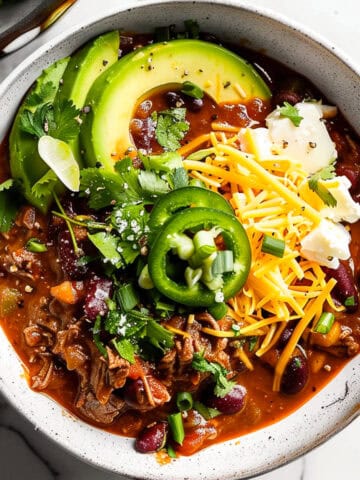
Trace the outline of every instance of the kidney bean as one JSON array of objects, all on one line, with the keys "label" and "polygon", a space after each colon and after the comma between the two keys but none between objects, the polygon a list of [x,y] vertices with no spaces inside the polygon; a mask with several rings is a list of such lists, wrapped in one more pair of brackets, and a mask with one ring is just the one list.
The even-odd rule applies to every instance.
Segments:
[{"label": "kidney bean", "polygon": [[217,397],[214,393],[210,392],[205,392],[204,399],[203,401],[206,406],[217,409],[224,414],[231,414],[236,413],[240,411],[244,408],[247,391],[245,387],[241,385],[235,385],[229,393],[223,397]]},{"label": "kidney bean", "polygon": [[350,193],[358,193],[360,185],[360,166],[356,164],[350,164],[338,162],[336,166],[336,176],[346,176],[351,183]]},{"label": "kidney bean", "polygon": [[84,304],[84,313],[88,319],[94,321],[98,315],[104,316],[108,312],[108,308],[107,301],[112,295],[113,285],[111,280],[106,278],[101,278],[96,276],[87,281],[87,293],[85,297]]},{"label": "kidney bean", "polygon": [[147,406],[147,399],[144,385],[143,380],[139,378],[135,380],[128,380],[123,390],[124,394],[124,399],[127,405],[134,408],[141,410],[141,405],[146,404]]},{"label": "kidney bean", "polygon": [[70,234],[68,230],[61,230],[58,235],[58,255],[60,264],[63,271],[66,276],[72,280],[77,280],[81,279],[88,273],[89,269],[87,265],[79,263],[80,257],[75,253],[73,245]]},{"label": "kidney bean", "polygon": [[282,332],[278,340],[277,345],[278,348],[283,349],[286,345],[290,338],[292,334],[296,324],[296,322],[290,320]]},{"label": "kidney bean", "polygon": [[135,442],[135,448],[138,452],[143,453],[150,453],[155,452],[161,449],[165,445],[167,437],[168,431],[168,423],[163,421],[154,423],[144,428],[140,433],[137,438]]},{"label": "kidney bean", "polygon": [[358,309],[359,303],[358,291],[356,286],[354,277],[351,269],[349,265],[340,262],[338,269],[331,269],[326,267],[322,267],[325,273],[327,278],[334,278],[337,282],[332,292],[332,296],[339,302],[344,305],[346,300],[350,297],[354,297],[354,305],[350,305],[346,306],[347,312],[354,312]]},{"label": "kidney bean", "polygon": [[299,354],[294,356],[289,360],[282,378],[281,387],[281,392],[288,394],[295,394],[301,391],[305,386],[308,380],[309,376],[309,369],[307,359],[303,355]]}]

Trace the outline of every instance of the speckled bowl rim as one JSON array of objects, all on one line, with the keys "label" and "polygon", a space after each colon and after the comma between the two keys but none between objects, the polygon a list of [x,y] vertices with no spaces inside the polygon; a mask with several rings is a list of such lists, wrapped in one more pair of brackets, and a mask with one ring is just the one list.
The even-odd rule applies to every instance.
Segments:
[{"label": "speckled bowl rim", "polygon": [[[210,447],[191,457],[183,457],[166,465],[158,465],[154,455],[141,455],[134,452],[132,440],[116,436],[92,427],[64,412],[60,406],[45,396],[31,391],[27,385],[21,364],[4,334],[0,328],[0,390],[15,407],[40,430],[68,451],[95,466],[133,478],[152,480],[168,479],[177,480],[233,480],[252,477],[276,468],[315,448],[358,416],[360,409],[360,383],[357,373],[360,369],[360,355],[356,357],[343,368],[336,378],[312,399],[291,415],[277,423],[239,438]],[[88,38],[110,28],[118,14],[123,17],[135,14],[142,9],[150,10],[171,9],[178,20],[182,15],[175,9],[204,9],[208,12],[229,13],[256,16],[264,25],[268,22],[280,29],[285,29],[291,36],[298,37],[304,49],[317,50],[332,64],[342,64],[348,80],[348,89],[354,88],[356,99],[360,98],[359,69],[343,53],[333,47],[323,38],[283,16],[266,9],[253,8],[238,1],[215,0],[211,2],[184,0],[170,2],[165,0],[136,2],[126,1],[117,8],[111,8],[56,37],[31,55],[0,84],[0,106],[2,110],[2,118],[11,118],[16,108],[12,96],[20,94],[15,89],[24,92],[44,67],[54,61],[52,54],[54,50],[59,58],[71,52],[70,44],[79,45],[76,41],[77,35]],[[353,115],[353,105],[339,102],[350,119]],[[0,140],[4,136],[9,125],[5,121],[0,128]],[[338,95],[331,95],[331,87],[328,96],[337,99]],[[360,123],[355,127],[360,133]],[[173,20],[169,19],[165,24],[169,24]]]}]

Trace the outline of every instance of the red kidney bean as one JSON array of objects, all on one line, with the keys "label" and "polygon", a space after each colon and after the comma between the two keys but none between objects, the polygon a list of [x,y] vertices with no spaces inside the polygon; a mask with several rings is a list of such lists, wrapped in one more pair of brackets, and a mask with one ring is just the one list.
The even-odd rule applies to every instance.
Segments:
[{"label": "red kidney bean", "polygon": [[354,277],[351,269],[349,265],[340,262],[338,269],[331,269],[326,267],[322,267],[325,273],[327,278],[334,278],[337,282],[332,292],[333,298],[339,302],[344,305],[346,300],[351,297],[355,298],[354,299],[354,305],[350,305],[346,306],[347,312],[354,312],[358,309],[359,303],[358,291],[356,286]]},{"label": "red kidney bean", "polygon": [[245,387],[241,385],[235,385],[229,393],[223,397],[218,397],[213,393],[209,392],[205,392],[203,401],[206,406],[217,409],[224,414],[232,414],[236,413],[240,411],[244,408],[247,391]]},{"label": "red kidney bean", "polygon": [[303,355],[299,354],[294,356],[289,360],[282,378],[281,387],[281,392],[288,394],[295,394],[301,391],[305,386],[308,380],[309,376],[309,369],[307,359]]},{"label": "red kidney bean", "polygon": [[350,189],[351,193],[356,192],[358,191],[360,184],[360,166],[355,164],[350,164],[338,162],[336,166],[336,175],[339,176],[346,176],[349,180],[351,183],[351,187]]},{"label": "red kidney bean", "polygon": [[88,266],[79,262],[80,258],[75,252],[74,249],[70,234],[68,230],[62,230],[58,235],[58,255],[61,267],[65,275],[69,278],[73,280],[78,280],[83,278],[87,274],[89,270]]},{"label": "red kidney bean", "polygon": [[277,347],[281,349],[285,347],[291,336],[295,327],[296,323],[295,321],[290,321],[286,326],[280,335],[280,336],[277,343]]},{"label": "red kidney bean", "polygon": [[94,321],[98,315],[104,316],[108,311],[107,299],[109,300],[112,294],[113,287],[112,280],[105,278],[101,278],[96,276],[87,281],[87,293],[85,297],[84,306],[84,313],[88,319]]},{"label": "red kidney bean", "polygon": [[124,399],[127,405],[138,410],[142,410],[142,407],[148,408],[148,403],[144,385],[143,381],[140,378],[135,380],[128,380],[124,387],[123,392]]},{"label": "red kidney bean", "polygon": [[168,431],[168,424],[165,422],[158,422],[150,425],[144,428],[140,433],[137,438],[135,442],[135,448],[138,452],[143,453],[150,453],[155,452],[163,448],[166,442]]}]

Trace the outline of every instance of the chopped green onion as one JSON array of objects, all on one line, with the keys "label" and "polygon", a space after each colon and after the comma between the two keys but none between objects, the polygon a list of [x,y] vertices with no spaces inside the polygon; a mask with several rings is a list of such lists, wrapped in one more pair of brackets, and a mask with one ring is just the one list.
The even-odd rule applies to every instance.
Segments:
[{"label": "chopped green onion", "polygon": [[170,445],[168,445],[167,448],[167,453],[170,458],[175,458],[173,459],[177,458],[177,456],[176,452],[172,446]]},{"label": "chopped green onion", "polygon": [[195,248],[195,252],[199,260],[207,258],[211,254],[216,251],[216,247],[214,239],[214,233],[211,229],[210,231],[206,230],[200,230],[194,235],[193,242]]},{"label": "chopped green onion", "polygon": [[280,239],[273,238],[273,237],[268,235],[264,235],[262,246],[261,251],[262,249],[262,252],[270,254],[280,258],[282,258],[284,254],[285,248],[285,241]]},{"label": "chopped green onion", "polygon": [[192,239],[183,233],[174,233],[169,239],[170,245],[176,252],[179,258],[183,260],[187,260],[193,255],[195,247]]},{"label": "chopped green onion", "polygon": [[212,265],[212,271],[214,275],[222,274],[228,272],[232,272],[234,269],[233,255],[233,251],[231,250],[224,250],[222,251],[218,251],[215,259]]},{"label": "chopped green onion", "polygon": [[181,411],[186,411],[190,410],[193,406],[193,399],[191,393],[187,392],[178,392],[176,399],[176,404],[180,412]]},{"label": "chopped green onion", "polygon": [[172,414],[168,415],[168,420],[174,441],[181,445],[184,439],[185,435],[183,423],[182,416],[180,412]]},{"label": "chopped green onion", "polygon": [[192,82],[188,81],[185,81],[182,85],[181,92],[188,96],[192,97],[196,99],[202,99],[204,95],[204,93],[202,89],[197,85]]},{"label": "chopped green onion", "polygon": [[96,346],[102,355],[106,358],[107,358],[107,352],[103,342],[100,340],[101,326],[101,318],[99,314],[96,318],[93,328],[93,340]]},{"label": "chopped green onion", "polygon": [[235,336],[239,336],[240,334],[240,326],[237,324],[232,324],[231,328],[234,333]]},{"label": "chopped green onion", "polygon": [[347,297],[344,302],[344,305],[348,307],[350,306],[354,306],[355,304],[355,297],[353,296],[349,296],[351,297]]},{"label": "chopped green onion", "polygon": [[221,413],[218,409],[212,408],[206,406],[202,403],[198,401],[194,401],[194,408],[205,420],[209,420],[216,417],[217,416]]},{"label": "chopped green onion", "polygon": [[318,322],[315,327],[315,332],[323,334],[328,334],[331,329],[333,325],[335,318],[334,314],[330,312],[323,312]]},{"label": "chopped green onion", "polygon": [[138,279],[138,285],[142,288],[148,290],[154,288],[154,285],[149,273],[148,266],[148,264],[146,264],[143,268]]},{"label": "chopped green onion", "polygon": [[139,297],[132,283],[128,283],[121,286],[117,291],[117,298],[122,310],[126,312],[132,310],[139,302]]},{"label": "chopped green onion", "polygon": [[213,316],[215,320],[219,320],[225,316],[227,312],[228,308],[228,307],[224,302],[221,302],[217,303],[208,308],[209,313]]},{"label": "chopped green onion", "polygon": [[39,239],[35,238],[30,238],[27,242],[25,246],[26,250],[27,250],[33,253],[42,253],[47,251],[47,249],[46,245],[42,243]]},{"label": "chopped green onion", "polygon": [[184,273],[186,283],[190,289],[192,287],[201,279],[202,275],[203,272],[201,268],[193,269],[189,266],[187,266]]}]

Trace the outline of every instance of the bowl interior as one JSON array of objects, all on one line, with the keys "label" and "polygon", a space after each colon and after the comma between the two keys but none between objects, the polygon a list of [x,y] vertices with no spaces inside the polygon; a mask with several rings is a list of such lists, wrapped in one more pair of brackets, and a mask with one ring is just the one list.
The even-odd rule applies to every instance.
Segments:
[{"label": "bowl interior", "polygon": [[[16,407],[40,429],[67,449],[87,461],[99,466],[134,478],[161,479],[240,479],[267,471],[295,458],[313,448],[349,422],[356,415],[360,393],[360,383],[355,373],[360,366],[360,356],[353,358],[335,379],[309,402],[289,417],[271,426],[246,436],[211,447],[191,457],[184,457],[165,465],[158,465],[155,456],[138,454],[133,450],[133,440],[116,436],[92,427],[64,413],[61,407],[45,396],[31,391],[26,382],[21,365],[11,346],[0,328],[0,388]],[[269,15],[228,2],[159,1],[155,3],[147,0],[138,3],[132,9],[126,2],[104,18],[98,17],[81,26],[66,32],[33,54],[0,85],[0,109],[2,116],[0,127],[0,139],[4,138],[22,96],[42,70],[58,59],[68,55],[89,39],[105,31],[116,29],[144,32],[160,25],[181,24],[186,19],[196,19],[203,30],[215,33],[225,40],[246,45],[254,49],[261,50],[311,79],[320,90],[337,104],[356,130],[360,133],[360,119],[357,109],[360,98],[360,86],[359,77],[355,70],[326,47],[295,27]]]}]

